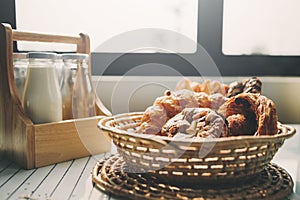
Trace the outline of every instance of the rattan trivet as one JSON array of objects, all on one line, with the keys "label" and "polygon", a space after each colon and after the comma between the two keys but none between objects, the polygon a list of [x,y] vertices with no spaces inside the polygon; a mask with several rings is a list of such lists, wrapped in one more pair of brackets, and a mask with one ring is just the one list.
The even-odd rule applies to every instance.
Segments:
[{"label": "rattan trivet", "polygon": [[219,186],[214,188],[202,186],[195,186],[194,188],[180,187],[160,182],[159,180],[146,174],[127,173],[127,167],[120,155],[116,154],[104,159],[98,161],[93,170],[92,175],[92,179],[98,188],[104,191],[120,197],[126,197],[130,199],[195,199],[199,200],[226,199],[268,199],[272,200],[277,199],[283,199],[289,196],[293,191],[293,181],[289,174],[282,168],[274,164],[270,164],[254,179],[247,183],[222,187]]}]

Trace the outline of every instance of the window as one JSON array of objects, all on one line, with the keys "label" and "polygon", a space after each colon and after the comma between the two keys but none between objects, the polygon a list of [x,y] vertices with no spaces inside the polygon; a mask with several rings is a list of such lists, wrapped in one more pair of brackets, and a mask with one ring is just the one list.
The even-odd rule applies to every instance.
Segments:
[{"label": "window", "polygon": [[[296,19],[300,17],[299,11],[299,0],[280,0],[276,1],[266,0],[138,0],[88,0],[81,4],[80,0],[53,0],[49,1],[27,0],[1,0],[0,5],[0,16],[1,22],[11,22],[12,26],[22,29],[31,29],[32,31],[53,32],[58,33],[68,27],[69,32],[61,32],[61,34],[76,34],[80,32],[88,33],[92,40],[92,75],[123,75],[137,66],[150,66],[154,64],[157,68],[148,67],[148,71],[140,71],[132,75],[175,75],[195,76],[204,75],[194,68],[196,66],[206,70],[205,75],[217,75],[209,72],[210,68],[217,66],[219,73],[224,76],[300,76],[300,69],[299,26]],[[141,49],[122,49],[118,43],[108,48],[99,48],[98,43],[105,41],[130,30],[146,30],[142,28],[149,28],[168,29],[190,39],[193,43],[198,42],[199,46],[187,45],[175,37],[156,35],[136,38],[145,41],[143,38],[150,42]],[[207,52],[214,64],[208,62],[200,56],[202,52]],[[43,16],[46,12],[40,13],[37,5],[46,7],[50,14]],[[52,23],[46,22],[49,18],[62,23],[54,24],[59,27],[53,28]],[[160,71],[161,66],[168,66],[174,70]],[[77,26],[80,19],[88,18]],[[281,26],[271,26],[272,22]],[[257,34],[251,37],[248,32]],[[80,11],[92,11],[84,14]],[[27,10],[23,14],[20,9]],[[273,37],[265,37],[271,33]],[[33,6],[26,6],[31,2]],[[25,18],[20,18],[21,13]],[[251,17],[254,12],[255,18]],[[41,23],[38,18],[43,19]]]},{"label": "window", "polygon": [[229,55],[281,55],[290,56],[300,55],[300,26],[299,22],[300,16],[300,0],[242,0],[224,0],[223,31],[222,50],[224,54]]},{"label": "window", "polygon": [[[110,53],[135,52],[142,53],[149,52],[154,53],[158,52],[163,53],[167,51],[179,53],[192,53],[196,51],[197,35],[198,0],[127,0],[123,1],[119,0],[50,0],[18,0],[16,3],[16,21],[18,29],[60,34],[76,34],[80,32],[87,33],[91,39],[91,48],[92,52],[112,52]],[[19,50],[39,50],[40,47],[36,44],[20,42],[18,45]],[[49,50],[63,49],[67,51],[74,49],[55,44],[47,45],[42,49]],[[194,45],[188,45],[180,35],[184,35],[194,41]],[[139,44],[142,47],[135,49],[129,49],[135,41],[138,48]],[[171,33],[178,32],[178,35]]]}]

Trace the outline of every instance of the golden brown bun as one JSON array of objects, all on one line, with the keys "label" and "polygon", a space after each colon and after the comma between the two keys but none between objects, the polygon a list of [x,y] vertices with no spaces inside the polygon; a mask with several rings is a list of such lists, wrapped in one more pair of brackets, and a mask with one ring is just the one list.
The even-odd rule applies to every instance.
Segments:
[{"label": "golden brown bun", "polygon": [[[264,96],[259,94],[247,93],[241,93],[231,98],[222,105],[218,111],[220,113],[225,116],[228,121],[229,125],[229,135],[247,135],[251,134],[260,135],[273,135],[278,133],[277,123],[278,119],[275,105],[273,101]],[[237,123],[241,123],[240,125]]]}]

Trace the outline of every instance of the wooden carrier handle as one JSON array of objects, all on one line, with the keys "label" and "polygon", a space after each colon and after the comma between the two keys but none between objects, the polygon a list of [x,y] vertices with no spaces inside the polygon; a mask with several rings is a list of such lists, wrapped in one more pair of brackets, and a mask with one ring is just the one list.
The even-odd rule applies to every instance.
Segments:
[{"label": "wooden carrier handle", "polygon": [[66,36],[50,34],[38,33],[21,31],[17,30],[12,30],[12,37],[13,41],[22,41],[43,42],[47,42],[71,44],[76,44],[77,46],[77,53],[83,53],[90,54],[90,40],[88,35],[81,33],[77,36]]},{"label": "wooden carrier handle", "polygon": [[27,41],[46,42],[53,42],[62,43],[77,44],[81,43],[80,38],[81,40],[81,37],[73,36],[66,36],[50,34],[38,33],[28,32],[16,30],[13,30],[13,40],[18,41]]}]

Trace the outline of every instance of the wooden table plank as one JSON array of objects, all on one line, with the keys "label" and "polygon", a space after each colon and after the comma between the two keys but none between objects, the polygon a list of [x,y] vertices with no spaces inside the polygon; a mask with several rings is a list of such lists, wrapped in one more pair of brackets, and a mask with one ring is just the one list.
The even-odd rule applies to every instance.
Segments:
[{"label": "wooden table plank", "polygon": [[[13,163],[12,163],[0,173],[0,187],[1,187],[11,178],[20,170],[20,167]],[[1,197],[1,192],[0,195]]]},{"label": "wooden table plank", "polygon": [[70,197],[70,199],[74,200],[88,199],[93,189],[93,185],[92,181],[91,172],[94,166],[98,160],[99,159],[105,156],[102,153],[101,156],[96,158],[93,156],[90,157],[88,162],[83,172]]},{"label": "wooden table plank", "polygon": [[79,179],[81,175],[88,160],[89,160],[88,157],[86,157],[84,158],[78,159],[73,162],[72,165],[67,172],[60,183],[51,196],[51,199],[69,199],[75,186]]},{"label": "wooden table plank", "polygon": [[34,192],[44,180],[44,178],[48,176],[48,175],[54,167],[54,165],[50,165],[52,166],[48,166],[36,169],[32,175],[23,183],[21,187],[20,187],[8,198],[13,199],[29,199],[33,196],[32,195]]},{"label": "wooden table plank", "polygon": [[65,162],[57,164],[56,164],[54,168],[48,175],[44,180],[40,186],[36,189],[32,195],[32,198],[35,199],[50,199],[50,197],[53,191],[55,191],[55,190],[57,186],[63,178],[66,172],[67,172],[73,161],[67,161],[69,162]]},{"label": "wooden table plank", "polygon": [[24,169],[20,170],[5,183],[0,189],[0,197],[6,199],[10,197],[27,179],[33,174],[35,170],[22,170]]}]

